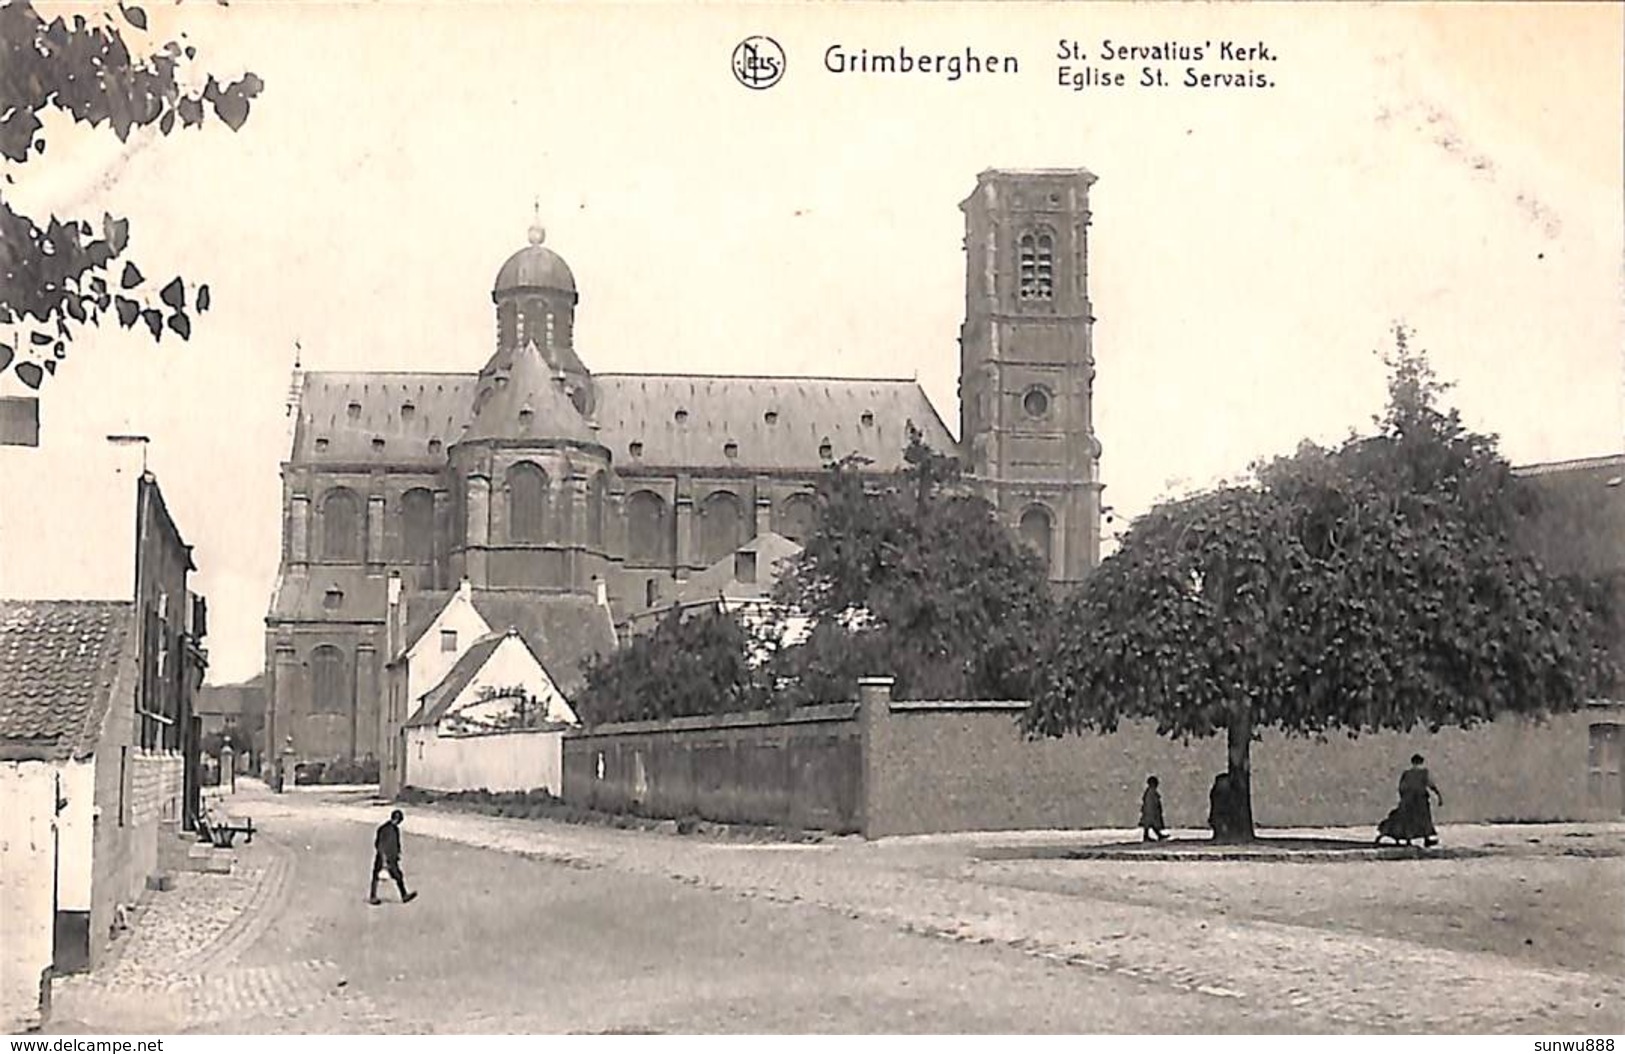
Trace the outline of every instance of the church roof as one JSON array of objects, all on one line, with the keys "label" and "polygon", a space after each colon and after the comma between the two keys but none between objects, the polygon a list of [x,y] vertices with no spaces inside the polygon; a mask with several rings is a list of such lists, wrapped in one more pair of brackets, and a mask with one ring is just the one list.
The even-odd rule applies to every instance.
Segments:
[{"label": "church roof", "polygon": [[411,372],[313,372],[303,375],[292,459],[299,462],[356,463],[419,466],[431,471],[445,465],[445,449],[456,442],[466,424],[477,379],[474,374]]},{"label": "church roof", "polygon": [[506,367],[485,379],[474,400],[474,414],[459,441],[468,442],[484,440],[537,438],[566,439],[597,443],[597,437],[563,388],[563,373],[556,374],[533,342],[515,351]]},{"label": "church roof", "polygon": [[0,760],[54,760],[89,757],[95,751],[110,704],[120,685],[133,692],[136,676],[133,604],[126,601],[0,601]]},{"label": "church roof", "polygon": [[364,567],[312,565],[308,574],[282,574],[276,584],[269,617],[287,621],[340,621],[379,622],[385,599],[385,584],[382,578],[368,575]]},{"label": "church roof", "polygon": [[[854,454],[869,458],[877,469],[900,468],[909,424],[920,430],[926,442],[941,450],[952,450],[952,441],[937,412],[916,380],[895,380],[634,374],[598,374],[600,439],[611,451],[616,467],[724,466],[770,470],[817,470],[830,461]],[[631,454],[632,443],[641,443],[641,455]]]},{"label": "church roof", "polygon": [[[899,468],[910,422],[936,450],[952,451],[954,442],[921,386],[914,380],[640,374],[596,374],[596,441],[609,449],[617,469],[726,467],[742,469],[816,471],[829,461],[855,453],[871,459],[878,470]],[[460,438],[471,410],[478,378],[475,374],[316,372],[305,375],[292,457],[295,462],[397,465],[433,470],[445,464],[444,450]],[[532,407],[537,420],[545,418],[541,407]]]}]

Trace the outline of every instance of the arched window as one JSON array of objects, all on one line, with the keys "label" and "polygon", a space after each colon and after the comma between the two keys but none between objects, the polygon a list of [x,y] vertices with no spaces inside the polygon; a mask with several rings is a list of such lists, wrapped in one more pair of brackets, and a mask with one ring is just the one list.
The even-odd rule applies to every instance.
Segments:
[{"label": "arched window", "polygon": [[627,554],[629,562],[646,566],[670,567],[674,560],[674,540],[667,502],[662,497],[650,491],[640,490],[630,495],[626,501],[626,516],[628,533]]},{"label": "arched window", "polygon": [[344,654],[338,647],[331,645],[320,645],[312,651],[310,661],[312,691],[311,713],[348,713],[351,708],[351,682],[347,674]]},{"label": "arched window", "polygon": [[599,472],[593,475],[588,487],[586,507],[587,523],[587,543],[589,547],[601,550],[604,544],[607,495],[607,486],[604,473]]},{"label": "arched window", "polygon": [[544,541],[549,482],[546,472],[532,462],[519,462],[508,469],[506,476],[508,503],[508,529],[510,541]]},{"label": "arched window", "polygon": [[424,563],[432,561],[434,544],[434,502],[432,492],[425,488],[413,488],[403,495],[401,505],[403,555],[406,562]]},{"label": "arched window", "polygon": [[332,562],[358,562],[361,558],[362,531],[361,526],[361,504],[357,494],[345,487],[336,487],[327,491],[321,505],[323,543],[322,554],[324,560]]},{"label": "arched window", "polygon": [[1021,236],[1019,243],[1019,299],[1025,302],[1047,302],[1053,300],[1054,284],[1054,239],[1050,234],[1029,232]]},{"label": "arched window", "polygon": [[1049,511],[1045,507],[1034,505],[1023,511],[1019,524],[1019,534],[1024,543],[1031,547],[1038,555],[1047,574],[1051,566],[1052,536],[1052,520]]},{"label": "arched window", "polygon": [[780,517],[780,534],[789,540],[802,544],[806,542],[816,524],[816,503],[813,497],[807,494],[793,494],[783,502]]},{"label": "arched window", "polygon": [[737,496],[728,491],[717,491],[708,496],[700,506],[699,559],[701,564],[709,565],[737,549],[745,540],[742,504]]}]

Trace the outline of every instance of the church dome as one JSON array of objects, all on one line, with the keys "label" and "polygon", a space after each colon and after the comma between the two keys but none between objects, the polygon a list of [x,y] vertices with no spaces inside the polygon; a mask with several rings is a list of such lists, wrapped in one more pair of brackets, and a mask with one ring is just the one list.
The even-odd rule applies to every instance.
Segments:
[{"label": "church dome", "polygon": [[574,293],[576,289],[574,277],[569,267],[560,256],[544,246],[545,231],[537,224],[530,229],[528,246],[513,254],[501,267],[494,284],[493,293],[500,294],[505,291],[526,288],[554,289]]}]

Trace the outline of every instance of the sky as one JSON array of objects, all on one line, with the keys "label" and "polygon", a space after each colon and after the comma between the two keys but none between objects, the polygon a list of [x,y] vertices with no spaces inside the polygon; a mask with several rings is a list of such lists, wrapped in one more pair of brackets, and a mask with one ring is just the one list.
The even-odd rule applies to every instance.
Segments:
[{"label": "sky", "polygon": [[[148,273],[208,281],[215,302],[186,345],[111,329],[82,338],[42,391],[42,447],[0,456],[4,502],[27,517],[0,549],[0,593],[83,597],[127,585],[127,538],[88,510],[83,487],[127,477],[131,448],[108,448],[105,435],[137,432],[199,566],[194,585],[210,599],[211,682],[256,674],[280,547],[280,461],[288,455],[286,399],[297,343],[306,369],[476,371],[495,348],[490,285],[503,259],[524,245],[534,206],[581,288],[575,346],[592,370],[917,377],[950,427],[957,429],[957,332],[964,313],[963,201],[987,167],[1086,167],[1095,174],[1089,289],[1095,308],[1095,414],[1113,533],[1154,502],[1240,473],[1252,459],[1367,426],[1384,399],[1383,348],[1396,321],[1413,327],[1471,427],[1496,434],[1517,464],[1609,454],[1625,446],[1625,313],[1621,39],[1625,9],[1617,5],[754,4],[154,4],[152,34],[187,34],[206,70],[224,78],[253,69],[266,83],[246,125],[131,137],[49,123],[46,157],[17,169],[7,198],[36,214],[130,217],[133,255]],[[1162,63],[1170,86],[1072,89],[1060,83],[1059,40],[1077,40],[1090,66],[1137,75],[1143,63],[1100,60],[1103,45],[1206,44],[1199,72],[1261,72],[1272,88],[1182,88],[1185,62]],[[1016,75],[832,74],[822,60],[830,45],[876,53],[995,53],[1018,58]],[[781,82],[749,91],[732,76],[733,46],[755,33],[774,37],[788,58]],[[1226,63],[1213,58],[1221,41],[1265,45],[1274,58]]]}]

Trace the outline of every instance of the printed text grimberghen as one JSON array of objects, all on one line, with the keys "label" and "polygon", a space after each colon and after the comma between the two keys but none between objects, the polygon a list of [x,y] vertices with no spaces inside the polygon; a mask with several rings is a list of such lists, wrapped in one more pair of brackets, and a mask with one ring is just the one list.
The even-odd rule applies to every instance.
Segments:
[{"label": "printed text grimberghen", "polygon": [[939,76],[948,81],[957,81],[966,75],[1019,74],[1019,61],[1015,56],[976,51],[968,46],[953,54],[916,52],[902,46],[884,51],[864,48],[850,49],[840,44],[832,44],[824,52],[823,61],[825,69],[830,73],[889,74],[925,74]]},{"label": "printed text grimberghen", "polygon": [[[1279,83],[1268,70],[1278,57],[1273,47],[1263,40],[1220,40],[1145,42],[1124,42],[1110,37],[1089,48],[1075,38],[1060,38],[1055,46],[1058,85],[1076,92],[1088,89],[1270,89]],[[968,46],[929,51],[903,46],[869,47],[832,43],[823,51],[822,64],[826,72],[840,75],[923,76],[955,82],[968,78],[1020,74],[1021,64],[1018,55]]]}]

